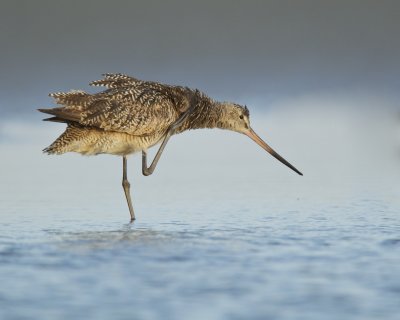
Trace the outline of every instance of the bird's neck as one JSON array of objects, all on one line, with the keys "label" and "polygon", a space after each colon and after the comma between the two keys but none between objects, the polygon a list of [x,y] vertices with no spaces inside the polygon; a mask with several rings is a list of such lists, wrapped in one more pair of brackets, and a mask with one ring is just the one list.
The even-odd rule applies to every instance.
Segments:
[{"label": "bird's neck", "polygon": [[187,122],[182,131],[186,130],[208,128],[222,128],[222,124],[221,120],[224,114],[224,107],[223,103],[218,102],[206,96],[202,96],[201,99],[198,99],[197,106],[189,117]]}]

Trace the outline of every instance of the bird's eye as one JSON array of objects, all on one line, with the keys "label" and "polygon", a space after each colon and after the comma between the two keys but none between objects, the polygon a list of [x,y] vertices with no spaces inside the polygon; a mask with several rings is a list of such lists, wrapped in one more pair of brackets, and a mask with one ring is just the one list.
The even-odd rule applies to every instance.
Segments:
[{"label": "bird's eye", "polygon": [[238,118],[243,119],[244,118],[243,115],[239,115],[241,116]]}]

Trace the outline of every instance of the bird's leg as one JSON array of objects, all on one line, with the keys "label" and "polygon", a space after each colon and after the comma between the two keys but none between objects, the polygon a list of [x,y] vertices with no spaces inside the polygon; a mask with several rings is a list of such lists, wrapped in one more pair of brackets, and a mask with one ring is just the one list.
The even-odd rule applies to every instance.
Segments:
[{"label": "bird's leg", "polygon": [[142,172],[144,176],[146,176],[151,175],[154,171],[156,166],[167,143],[172,134],[168,131],[157,153],[150,166],[151,167],[147,167],[147,152],[144,150],[142,150]]},{"label": "bird's leg", "polygon": [[143,175],[147,176],[152,174],[154,171],[157,164],[166,145],[170,138],[175,132],[180,125],[187,119],[190,114],[194,109],[196,105],[192,100],[192,102],[190,108],[179,117],[168,129],[161,145],[157,152],[157,153],[150,166],[151,167],[147,167],[147,152],[143,150],[142,151],[142,171]]},{"label": "bird's leg", "polygon": [[125,156],[123,156],[123,177],[122,184],[126,198],[130,213],[131,217],[131,222],[135,220],[135,217],[133,209],[132,204],[130,193],[130,184],[127,178],[127,157]]}]

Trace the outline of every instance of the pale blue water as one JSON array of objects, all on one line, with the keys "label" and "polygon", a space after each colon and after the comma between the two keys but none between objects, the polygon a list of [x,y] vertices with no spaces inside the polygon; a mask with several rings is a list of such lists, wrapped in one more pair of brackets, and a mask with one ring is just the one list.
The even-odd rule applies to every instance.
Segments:
[{"label": "pale blue water", "polygon": [[[0,319],[72,319],[76,318],[117,319],[373,319],[399,319],[400,305],[400,226],[399,209],[382,200],[355,199],[346,203],[325,205],[305,203],[299,200],[280,205],[268,205],[268,200],[250,204],[237,200],[210,207],[193,203],[188,207],[171,202],[158,209],[152,206],[148,213],[138,211],[139,220],[133,225],[127,224],[128,213],[122,203],[118,210],[125,209],[123,219],[117,213],[97,207],[84,211],[73,207],[89,205],[75,202],[73,196],[69,206],[65,203],[53,204],[49,201],[30,200],[15,207],[15,202],[3,198],[0,229]],[[95,216],[96,210],[103,211],[101,215]]]}]

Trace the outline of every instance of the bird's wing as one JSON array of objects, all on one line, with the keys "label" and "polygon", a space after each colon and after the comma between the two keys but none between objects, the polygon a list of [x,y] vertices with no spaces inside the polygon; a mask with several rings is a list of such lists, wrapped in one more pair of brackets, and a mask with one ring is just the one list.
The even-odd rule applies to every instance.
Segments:
[{"label": "bird's wing", "polygon": [[194,94],[192,90],[184,87],[163,85],[155,82],[147,82],[138,80],[125,85],[121,85],[96,94],[89,94],[82,91],[73,91],[66,93],[58,93],[50,95],[63,107],[48,109],[41,109],[41,111],[54,115],[59,119],[64,119],[78,123],[82,125],[100,128],[109,131],[123,132],[135,135],[148,135],[155,132],[166,131],[170,125],[176,121],[182,113],[188,109]]}]

